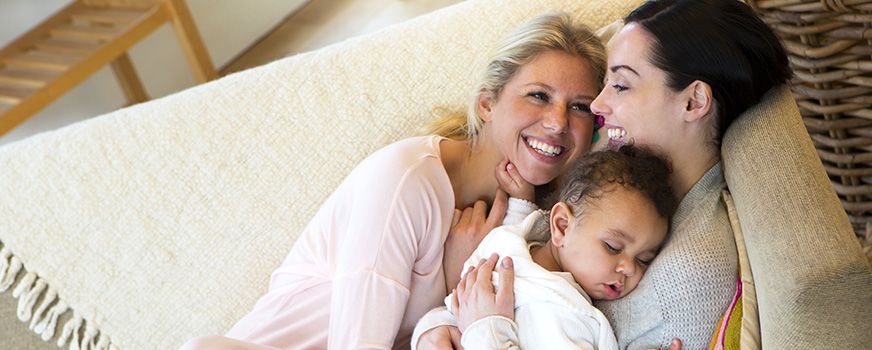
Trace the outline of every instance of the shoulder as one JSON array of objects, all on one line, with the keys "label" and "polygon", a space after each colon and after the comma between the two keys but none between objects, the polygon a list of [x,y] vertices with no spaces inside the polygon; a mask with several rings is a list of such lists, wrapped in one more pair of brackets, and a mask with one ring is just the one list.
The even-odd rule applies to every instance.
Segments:
[{"label": "shoulder", "polygon": [[439,155],[439,142],[441,138],[437,136],[423,136],[401,140],[381,148],[369,156],[354,169],[350,177],[363,177],[381,185],[400,186],[411,184],[422,181],[427,182],[439,182],[450,187],[450,182]]},{"label": "shoulder", "polygon": [[433,135],[421,136],[408,138],[400,140],[383,147],[372,154],[368,159],[373,158],[379,158],[387,156],[400,157],[404,159],[409,156],[413,159],[425,156],[439,157],[439,144],[443,137]]}]

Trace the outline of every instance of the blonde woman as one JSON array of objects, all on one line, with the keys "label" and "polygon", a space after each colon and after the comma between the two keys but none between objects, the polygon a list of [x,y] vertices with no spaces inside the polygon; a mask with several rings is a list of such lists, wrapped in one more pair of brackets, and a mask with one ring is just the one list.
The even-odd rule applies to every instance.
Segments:
[{"label": "blonde woman", "polygon": [[[494,169],[521,177],[534,185],[547,185],[589,150],[594,129],[594,118],[589,106],[601,88],[605,72],[605,52],[598,38],[566,14],[551,13],[538,17],[510,34],[500,43],[485,72],[467,116],[450,116],[436,123],[432,130],[454,130],[452,139],[435,135],[415,137],[394,143],[367,157],[343,182],[320,209],[295,244],[282,266],[273,273],[268,293],[224,336],[203,336],[186,343],[185,349],[272,349],[276,348],[379,349],[407,347],[416,321],[443,300],[449,287],[457,284],[461,266],[489,229],[481,230],[481,235],[460,235],[448,239],[450,230],[466,209],[466,226],[474,219],[484,227],[499,226],[506,209],[506,193],[499,191]],[[489,217],[485,213],[489,202],[492,208]]]}]

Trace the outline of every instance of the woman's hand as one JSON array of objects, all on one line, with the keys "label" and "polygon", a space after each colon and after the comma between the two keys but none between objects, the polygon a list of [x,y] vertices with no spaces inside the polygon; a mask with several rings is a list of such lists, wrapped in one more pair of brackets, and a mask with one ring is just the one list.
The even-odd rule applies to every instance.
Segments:
[{"label": "woman's hand", "polygon": [[463,350],[461,343],[461,334],[458,328],[453,326],[444,325],[429,330],[425,332],[419,337],[416,349],[423,350]]},{"label": "woman's hand", "polygon": [[501,225],[506,213],[508,195],[498,188],[489,215],[487,211],[487,204],[480,200],[475,203],[473,207],[469,207],[462,211],[455,209],[452,228],[450,230],[444,246],[443,265],[443,270],[446,282],[446,295],[460,280],[463,265],[488,233],[494,228]]},{"label": "woman's hand", "polygon": [[510,257],[505,257],[500,265],[499,272],[499,286],[495,289],[492,282],[492,274],[499,258],[495,253],[489,259],[481,261],[477,267],[470,267],[469,272],[464,275],[453,294],[451,302],[454,314],[461,332],[465,331],[467,327],[477,320],[493,315],[503,316],[514,320],[514,301],[513,288],[514,276],[513,263]]}]

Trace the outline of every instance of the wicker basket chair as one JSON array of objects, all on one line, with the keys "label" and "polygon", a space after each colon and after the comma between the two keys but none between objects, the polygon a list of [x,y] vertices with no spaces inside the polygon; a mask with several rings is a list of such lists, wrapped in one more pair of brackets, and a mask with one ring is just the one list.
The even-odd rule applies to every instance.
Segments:
[{"label": "wicker basket chair", "polygon": [[861,240],[870,238],[868,232],[872,227],[872,24],[872,0],[746,0],[781,37],[789,55],[789,59],[795,73],[792,89],[806,126],[829,176],[857,233]]}]

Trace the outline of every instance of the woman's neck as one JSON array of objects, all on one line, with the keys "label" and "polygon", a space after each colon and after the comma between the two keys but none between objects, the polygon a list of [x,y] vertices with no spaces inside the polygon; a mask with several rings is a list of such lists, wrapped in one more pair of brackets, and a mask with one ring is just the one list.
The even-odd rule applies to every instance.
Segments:
[{"label": "woman's neck", "polygon": [[467,141],[458,141],[445,139],[440,144],[442,160],[452,185],[455,198],[455,207],[462,210],[473,205],[478,200],[484,200],[490,205],[493,200],[498,184],[494,176],[495,169],[500,160],[492,148],[491,142],[485,141],[475,148]]},{"label": "woman's neck", "polygon": [[684,148],[679,152],[675,152],[669,156],[672,160],[673,172],[669,179],[680,202],[709,170],[720,161],[720,156],[719,149],[713,146],[707,145],[701,147],[690,147]]}]

